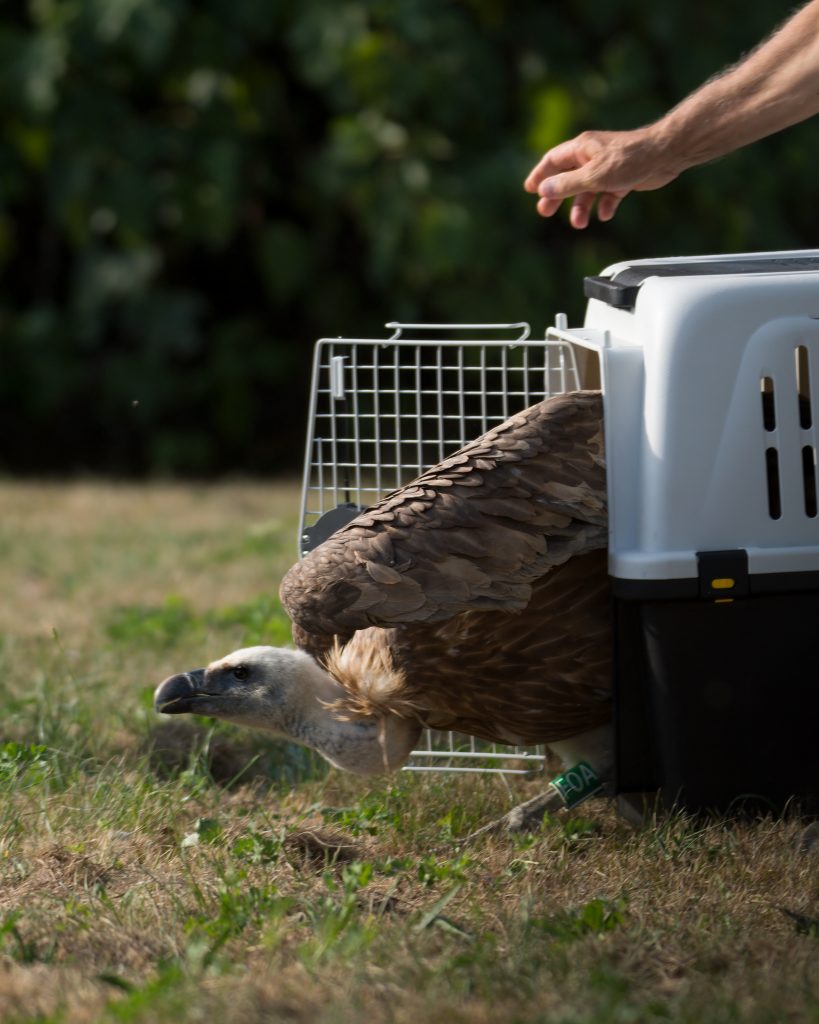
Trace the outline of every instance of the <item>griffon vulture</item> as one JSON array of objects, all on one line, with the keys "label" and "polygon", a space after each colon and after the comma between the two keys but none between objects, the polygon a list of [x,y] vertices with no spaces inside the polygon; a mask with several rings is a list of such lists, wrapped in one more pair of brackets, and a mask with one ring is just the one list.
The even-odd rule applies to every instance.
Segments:
[{"label": "griffon vulture", "polygon": [[597,392],[574,392],[549,399],[510,418],[362,513],[293,566],[281,583],[281,599],[292,620],[296,650],[255,647],[234,652],[204,668],[170,677],[157,688],[154,706],[164,714],[197,713],[271,731],[312,747],[339,768],[365,775],[399,768],[407,759],[423,727],[450,729],[506,744],[547,743],[565,760],[590,759],[602,775],[608,771],[611,710],[611,629],[606,555],[607,514],[601,395]]}]

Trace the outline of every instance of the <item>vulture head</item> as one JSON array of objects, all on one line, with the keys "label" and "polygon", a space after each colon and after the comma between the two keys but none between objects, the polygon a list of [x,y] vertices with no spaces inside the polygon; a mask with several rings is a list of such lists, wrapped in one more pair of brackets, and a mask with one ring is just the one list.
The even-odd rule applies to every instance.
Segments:
[{"label": "vulture head", "polygon": [[396,769],[407,760],[420,732],[419,724],[394,715],[358,714],[339,707],[346,695],[344,689],[308,654],[299,650],[258,646],[236,651],[202,668],[173,675],[159,684],[154,695],[154,707],[160,713],[170,715],[192,713],[221,719],[237,724],[257,728],[303,744],[316,750],[335,766],[363,775],[375,774]]},{"label": "vulture head", "polygon": [[283,710],[289,704],[302,676],[310,672],[312,659],[298,651],[261,646],[239,650],[207,666],[171,676],[158,686],[154,695],[155,710],[163,714],[195,713],[278,732],[283,730]]}]

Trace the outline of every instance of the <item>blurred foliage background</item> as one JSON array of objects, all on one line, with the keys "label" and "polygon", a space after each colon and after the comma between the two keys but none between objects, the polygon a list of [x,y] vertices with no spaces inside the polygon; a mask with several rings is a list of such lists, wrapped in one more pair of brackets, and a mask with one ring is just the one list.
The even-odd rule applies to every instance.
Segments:
[{"label": "blurred foliage background", "polygon": [[621,258],[816,246],[819,127],[811,122],[684,177],[661,192],[630,197],[612,224],[573,233],[563,216],[542,222],[519,184],[543,149],[587,127],[627,128],[653,119],[770,32],[789,10],[777,1],[653,0],[200,0],[5,0],[0,11],[0,470],[7,473],[102,472],[124,475],[277,472],[298,465],[304,431],[311,345],[319,335],[380,333],[386,319],[460,321],[529,319],[538,331],[561,309],[576,322],[583,316],[582,276]]}]

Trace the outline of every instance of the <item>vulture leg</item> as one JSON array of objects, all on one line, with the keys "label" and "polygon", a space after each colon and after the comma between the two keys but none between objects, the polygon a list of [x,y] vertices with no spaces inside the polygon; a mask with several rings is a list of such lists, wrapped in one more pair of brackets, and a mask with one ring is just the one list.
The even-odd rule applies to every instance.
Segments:
[{"label": "vulture leg", "polygon": [[482,836],[504,832],[533,831],[541,826],[545,815],[575,806],[604,789],[604,781],[611,776],[613,761],[612,731],[608,725],[587,732],[567,740],[550,743],[551,750],[566,764],[574,766],[554,778],[544,792],[516,806],[504,815],[469,834],[459,842],[466,844]]},{"label": "vulture leg", "polygon": [[545,815],[554,813],[567,807],[565,801],[556,788],[550,787],[548,790],[516,806],[501,817],[484,825],[458,841],[459,846],[468,844],[479,838],[501,832],[518,832],[533,831],[541,826]]}]

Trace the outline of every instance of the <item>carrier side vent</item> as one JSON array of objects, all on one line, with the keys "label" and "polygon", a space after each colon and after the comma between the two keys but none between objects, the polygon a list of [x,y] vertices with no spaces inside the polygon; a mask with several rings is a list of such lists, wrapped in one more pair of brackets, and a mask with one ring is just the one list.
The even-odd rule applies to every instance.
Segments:
[{"label": "carrier side vent", "polygon": [[[772,519],[779,519],[781,515],[781,500],[779,474],[779,462],[777,448],[771,445],[767,447],[765,452],[768,507],[769,514]],[[763,376],[760,380],[763,425],[766,432],[771,433],[776,429],[776,405],[774,383],[773,377]]]},{"label": "carrier side vent", "polygon": [[816,458],[815,448],[811,445],[807,445],[802,448],[802,463],[805,505],[805,513],[810,518],[815,518],[817,514]]},{"label": "carrier side vent", "polygon": [[[809,352],[806,346],[800,345],[794,349],[795,369],[795,393],[799,425],[802,431],[810,431],[813,426],[812,398],[810,384]],[[807,518],[816,518],[819,507],[817,495],[816,448],[813,443],[802,443],[799,453],[803,488],[804,512]],[[777,520],[782,517],[782,501],[780,477],[780,452],[773,436],[765,451],[768,510],[770,518]],[[760,378],[761,407],[763,427],[767,434],[772,434],[777,430],[778,400],[782,398],[781,392],[777,397],[774,378],[767,375]],[[787,451],[784,458],[791,459]],[[786,397],[788,404],[794,400]]]},{"label": "carrier side vent", "polygon": [[763,376],[760,382],[762,405],[763,424],[766,431],[770,432],[774,430],[776,426],[776,419],[773,378],[767,376]]},{"label": "carrier side vent", "polygon": [[768,447],[765,452],[766,464],[769,516],[775,520],[782,518],[778,451],[773,447]]},{"label": "carrier side vent", "polygon": [[[800,345],[795,348],[795,366],[799,421],[802,431],[809,431],[813,425],[812,399],[810,383],[810,365],[808,348],[804,345]],[[801,458],[805,513],[808,518],[815,518],[817,514],[816,452],[814,444],[804,444],[801,450]]]},{"label": "carrier side vent", "polygon": [[812,425],[812,406],[810,388],[810,372],[808,351],[806,346],[796,346],[795,353],[796,375],[796,383],[798,396],[800,425],[803,430],[809,430]]}]

